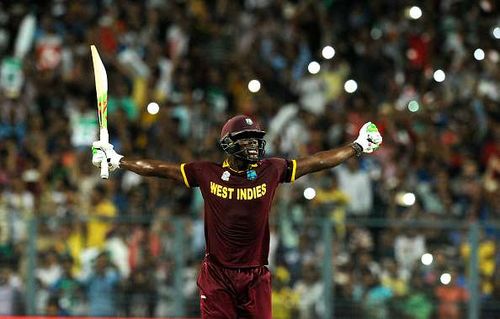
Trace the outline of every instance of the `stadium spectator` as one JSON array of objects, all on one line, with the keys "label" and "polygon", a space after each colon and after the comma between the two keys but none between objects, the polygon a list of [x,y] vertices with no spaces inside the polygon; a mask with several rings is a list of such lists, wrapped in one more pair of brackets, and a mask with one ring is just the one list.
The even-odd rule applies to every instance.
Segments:
[{"label": "stadium spectator", "polygon": [[297,317],[299,306],[300,294],[289,287],[288,284],[290,280],[290,274],[283,266],[277,266],[275,273],[275,280],[273,280],[272,305],[272,318],[285,319],[289,319]]},{"label": "stadium spectator", "polygon": [[469,296],[465,288],[460,286],[456,284],[457,278],[456,273],[451,273],[451,281],[449,285],[436,287],[435,294],[438,299],[438,305],[437,314],[439,319],[450,318],[457,319],[462,317],[464,304],[469,297]]},{"label": "stadium spectator", "polygon": [[102,252],[94,259],[94,267],[92,271],[87,277],[82,279],[82,284],[85,288],[87,292],[88,304],[89,309],[87,313],[91,316],[116,316],[118,312],[118,286],[120,279],[119,273],[115,266],[109,261],[109,257],[106,252]]},{"label": "stadium spectator", "polygon": [[6,267],[2,265],[0,268],[0,314],[6,316],[19,315],[23,315],[23,301],[22,297],[21,292],[12,279],[11,274],[11,270]]},{"label": "stadium spectator", "polygon": [[324,288],[320,280],[320,275],[318,269],[313,263],[303,265],[303,277],[296,282],[293,287],[294,292],[298,295],[299,302],[298,303],[298,318],[309,319],[321,317],[324,307],[322,297],[324,293]]},{"label": "stadium spectator", "polygon": [[[53,315],[81,315],[85,314],[82,306],[84,303],[84,295],[82,287],[80,283],[73,274],[73,259],[69,256],[62,256],[61,259],[62,273],[56,281],[50,288],[50,297],[47,306],[48,307],[52,306]],[[47,309],[46,314],[51,316],[51,314]]]},{"label": "stadium spectator", "polygon": [[351,159],[347,161],[345,166],[339,166],[336,170],[340,190],[346,194],[349,200],[347,207],[347,215],[350,217],[365,217],[373,211],[373,194],[372,183],[369,174],[359,167],[359,162],[354,159]]},{"label": "stadium spectator", "polygon": [[422,255],[427,252],[425,242],[425,237],[419,233],[417,229],[405,229],[395,238],[394,247],[394,251],[397,263],[401,268],[407,275],[411,272],[415,265]]},{"label": "stadium spectator", "polygon": [[87,246],[90,248],[104,248],[106,237],[109,231],[111,230],[113,218],[117,216],[117,210],[115,204],[110,199],[106,188],[99,184],[97,187],[93,189],[91,197],[91,205],[88,217],[89,220],[87,226]]}]

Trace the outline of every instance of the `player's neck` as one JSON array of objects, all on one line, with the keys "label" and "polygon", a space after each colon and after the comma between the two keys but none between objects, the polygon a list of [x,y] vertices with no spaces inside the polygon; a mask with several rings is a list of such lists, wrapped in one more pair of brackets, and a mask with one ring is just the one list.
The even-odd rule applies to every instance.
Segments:
[{"label": "player's neck", "polygon": [[231,169],[238,171],[245,171],[250,168],[251,163],[248,161],[243,160],[233,156],[231,156],[228,158],[228,162]]}]

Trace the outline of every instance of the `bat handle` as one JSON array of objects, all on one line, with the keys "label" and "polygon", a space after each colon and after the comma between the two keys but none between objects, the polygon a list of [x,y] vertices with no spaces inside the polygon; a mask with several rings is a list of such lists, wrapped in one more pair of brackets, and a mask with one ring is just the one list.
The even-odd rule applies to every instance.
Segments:
[{"label": "bat handle", "polygon": [[[100,171],[101,169],[100,175],[102,179],[108,179],[109,175],[109,168],[107,160],[107,158],[104,158],[101,163]],[[100,136],[100,141],[103,143],[109,143],[109,136],[108,132],[106,128],[101,127],[99,132]]]},{"label": "bat handle", "polygon": [[102,179],[108,179],[109,175],[109,169],[107,160],[106,158],[102,160],[100,170],[100,175]]}]

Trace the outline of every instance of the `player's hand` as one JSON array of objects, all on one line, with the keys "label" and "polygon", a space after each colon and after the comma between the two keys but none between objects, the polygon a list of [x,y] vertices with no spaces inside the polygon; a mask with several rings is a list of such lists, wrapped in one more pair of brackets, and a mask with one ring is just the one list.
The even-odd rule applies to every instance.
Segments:
[{"label": "player's hand", "polygon": [[377,128],[376,125],[371,122],[366,122],[362,127],[359,132],[357,139],[353,142],[359,144],[362,148],[364,153],[371,153],[375,150],[379,148],[382,143],[382,137]]},{"label": "player's hand", "polygon": [[123,156],[117,153],[114,149],[113,145],[109,143],[104,143],[100,141],[95,141],[92,145],[92,154],[93,152],[92,160],[93,166],[100,167],[103,159],[107,160],[110,171],[113,171],[120,167],[120,161]]}]

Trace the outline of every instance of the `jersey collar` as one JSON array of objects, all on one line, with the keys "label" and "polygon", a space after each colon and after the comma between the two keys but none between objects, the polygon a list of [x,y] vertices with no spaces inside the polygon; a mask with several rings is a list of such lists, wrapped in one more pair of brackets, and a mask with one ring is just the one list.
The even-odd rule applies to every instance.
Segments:
[{"label": "jersey collar", "polygon": [[259,165],[258,163],[254,164],[250,164],[249,167],[247,170],[240,170],[236,170],[231,167],[229,163],[229,161],[227,158],[223,161],[222,166],[222,168],[227,168],[234,172],[238,173],[242,173],[245,172],[249,169],[252,169],[258,167]]}]

